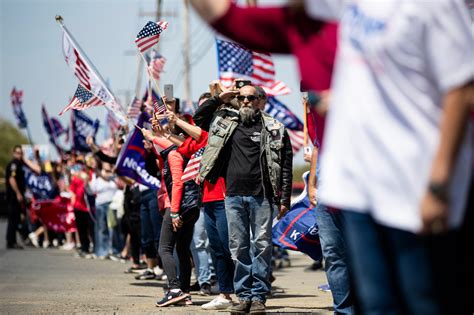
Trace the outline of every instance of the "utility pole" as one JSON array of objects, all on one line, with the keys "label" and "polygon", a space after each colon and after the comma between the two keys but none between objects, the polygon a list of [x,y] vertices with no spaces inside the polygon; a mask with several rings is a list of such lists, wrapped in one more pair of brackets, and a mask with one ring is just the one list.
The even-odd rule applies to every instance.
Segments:
[{"label": "utility pole", "polygon": [[191,101],[191,87],[190,78],[191,74],[190,57],[190,50],[189,27],[189,0],[184,0],[183,23],[183,45],[184,51],[183,49],[184,67],[184,96],[186,102]]}]

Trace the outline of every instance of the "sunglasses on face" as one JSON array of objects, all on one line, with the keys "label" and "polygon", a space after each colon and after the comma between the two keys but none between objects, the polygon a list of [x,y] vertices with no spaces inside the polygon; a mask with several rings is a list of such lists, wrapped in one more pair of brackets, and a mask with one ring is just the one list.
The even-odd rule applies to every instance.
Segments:
[{"label": "sunglasses on face", "polygon": [[244,101],[246,99],[251,102],[257,99],[258,99],[258,97],[254,95],[238,95],[237,97],[238,101]]}]

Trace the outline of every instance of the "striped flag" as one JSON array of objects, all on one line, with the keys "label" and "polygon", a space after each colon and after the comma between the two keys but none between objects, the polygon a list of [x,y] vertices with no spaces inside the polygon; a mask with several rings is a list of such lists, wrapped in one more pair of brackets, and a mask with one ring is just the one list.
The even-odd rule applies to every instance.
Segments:
[{"label": "striped flag", "polygon": [[218,39],[216,39],[218,60],[219,78],[223,85],[228,88],[232,85],[234,80],[238,78],[244,78],[252,81],[253,84],[262,86],[262,87],[268,95],[283,95],[288,94],[292,91],[284,83],[275,79],[275,71],[274,64],[270,55],[266,53],[258,53],[250,50],[236,43]]},{"label": "striped flag", "polygon": [[164,67],[166,60],[159,52],[154,49],[152,49],[149,54],[146,54],[149,56],[145,56],[146,59],[152,76],[157,80],[160,80],[161,73],[163,72]]},{"label": "striped flag", "polygon": [[127,112],[127,116],[132,119],[136,119],[139,116],[141,107],[143,105],[143,101],[139,99],[136,96],[132,101],[132,102],[128,108]]},{"label": "striped flag", "polygon": [[166,112],[166,105],[160,100],[154,102],[153,105],[153,106],[155,113],[160,114],[162,114]]},{"label": "striped flag", "polygon": [[265,112],[267,113],[282,123],[285,127],[289,135],[290,140],[292,145],[293,153],[298,152],[304,145],[304,125],[298,118],[289,108],[279,101],[274,97],[270,97],[267,99],[267,103],[265,107]]},{"label": "striped flag", "polygon": [[199,173],[200,163],[203,154],[205,149],[205,147],[203,147],[200,149],[192,155],[190,160],[189,160],[187,165],[183,172],[182,178],[181,178],[184,182],[195,179]]},{"label": "striped flag", "polygon": [[161,32],[167,28],[169,22],[161,21],[156,23],[151,21],[149,21],[138,34],[135,40],[135,42],[140,52],[140,53],[144,53],[158,43]]},{"label": "striped flag", "polygon": [[71,109],[82,110],[89,108],[89,107],[102,105],[106,104],[102,100],[90,92],[81,85],[79,84],[73,98],[66,108],[62,110],[59,114],[60,115]]},{"label": "striped flag", "polygon": [[111,137],[117,132],[120,127],[120,122],[117,121],[112,113],[108,110],[107,113],[106,121],[108,128],[108,132],[109,132]]},{"label": "striped flag", "polygon": [[15,117],[17,121],[19,129],[20,128],[27,128],[28,123],[25,115],[22,108],[22,104],[23,92],[22,90],[18,90],[14,87],[11,92],[10,97],[11,95],[11,102]]},{"label": "striped flag", "polygon": [[99,73],[74,39],[66,27],[62,23],[61,25],[63,32],[63,52],[65,60],[68,66],[73,70],[74,74],[78,79],[80,84],[88,91],[101,100],[104,105],[110,109],[123,126],[127,123],[127,119],[124,110],[117,101]]}]

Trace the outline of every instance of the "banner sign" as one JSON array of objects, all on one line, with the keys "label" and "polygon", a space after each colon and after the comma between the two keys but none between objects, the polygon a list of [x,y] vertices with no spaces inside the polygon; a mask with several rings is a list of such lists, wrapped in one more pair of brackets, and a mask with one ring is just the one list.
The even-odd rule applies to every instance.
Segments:
[{"label": "banner sign", "polygon": [[316,220],[317,212],[317,207],[313,207],[309,200],[307,192],[307,179],[310,172],[306,172],[303,176],[305,183],[305,191],[292,202],[291,209],[280,221],[274,223],[272,240],[274,244],[282,248],[303,252],[315,260],[322,260],[322,252],[320,244],[317,221]]},{"label": "banner sign", "polygon": [[40,200],[54,199],[58,193],[55,187],[51,178],[48,174],[44,172],[39,175],[34,172],[28,167],[24,167],[25,176],[25,180],[27,188],[31,191],[35,199]]},{"label": "banner sign", "polygon": [[[145,166],[145,162],[146,152],[143,145],[143,136],[141,132],[138,128],[135,128],[124,145],[119,155],[116,165],[116,173],[120,176],[125,176],[130,178],[141,184],[145,185],[153,189],[160,189],[160,180],[146,171]],[[142,113],[139,118],[137,124],[141,129],[149,118],[148,114]]]}]

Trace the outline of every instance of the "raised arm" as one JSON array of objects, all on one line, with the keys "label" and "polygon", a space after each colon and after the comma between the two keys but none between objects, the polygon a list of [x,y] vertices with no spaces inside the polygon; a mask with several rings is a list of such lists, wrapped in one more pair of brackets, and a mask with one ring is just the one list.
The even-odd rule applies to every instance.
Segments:
[{"label": "raised arm", "polygon": [[265,8],[255,7],[240,7],[234,4],[229,0],[191,0],[192,4],[201,17],[219,32],[228,37],[244,45],[250,49],[278,53],[290,53],[290,46],[286,37],[288,25],[294,24],[294,19],[309,19],[304,12],[302,1],[297,0],[291,1],[289,7],[269,7]]}]

